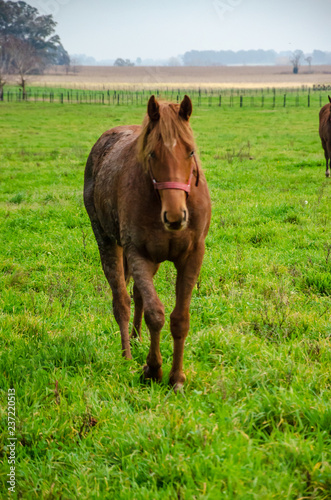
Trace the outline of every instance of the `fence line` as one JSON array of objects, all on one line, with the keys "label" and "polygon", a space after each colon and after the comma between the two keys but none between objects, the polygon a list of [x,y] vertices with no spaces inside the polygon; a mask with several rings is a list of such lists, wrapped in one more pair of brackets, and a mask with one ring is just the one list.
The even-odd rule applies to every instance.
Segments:
[{"label": "fence line", "polygon": [[66,104],[93,104],[113,106],[145,106],[151,94],[177,102],[182,99],[185,93],[189,94],[194,104],[198,106],[206,106],[250,108],[259,107],[283,108],[304,106],[309,107],[320,107],[328,101],[326,90],[306,88],[288,89],[265,88],[257,89],[229,89],[218,91],[211,89],[193,89],[163,90],[162,92],[157,89],[153,90],[130,91],[124,90],[111,90],[97,91],[77,89],[56,89],[36,88],[31,87],[24,94],[21,90],[11,89],[3,92],[0,96],[0,101],[15,102],[44,102]]}]

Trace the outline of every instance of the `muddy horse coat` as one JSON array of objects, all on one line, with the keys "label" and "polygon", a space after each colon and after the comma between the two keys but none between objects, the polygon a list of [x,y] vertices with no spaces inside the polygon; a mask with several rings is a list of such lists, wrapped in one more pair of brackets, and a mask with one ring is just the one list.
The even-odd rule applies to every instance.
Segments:
[{"label": "muddy horse coat", "polygon": [[174,344],[173,360],[169,381],[177,391],[184,384],[183,359],[184,344],[189,328],[189,309],[192,291],[198,277],[204,254],[204,242],[210,224],[211,206],[207,184],[195,151],[195,145],[189,119],[192,112],[192,103],[187,95],[180,104],[158,102],[152,95],[148,103],[147,113],[142,126],[119,126],[104,133],[95,144],[88,158],[85,171],[84,200],[99,249],[103,270],[113,293],[113,312],[120,329],[123,354],[126,358],[131,358],[129,329],[130,309],[130,298],[125,285],[130,277],[134,279],[133,295],[135,306],[131,337],[141,337],[141,326],[143,313],[150,335],[150,347],[144,371],[145,377],[160,380],[162,376],[160,345],[160,334],[165,320],[164,307],[158,297],[153,284],[153,277],[164,260],[172,261],[177,269],[176,290],[176,305],[170,317],[170,326]]}]

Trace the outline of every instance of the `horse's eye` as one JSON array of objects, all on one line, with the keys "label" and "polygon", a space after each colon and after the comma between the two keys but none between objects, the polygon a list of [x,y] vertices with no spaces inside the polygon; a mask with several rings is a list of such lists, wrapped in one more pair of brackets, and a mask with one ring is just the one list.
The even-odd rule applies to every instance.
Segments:
[{"label": "horse's eye", "polygon": [[194,151],[191,151],[190,155],[188,156],[191,157],[194,155]]},{"label": "horse's eye", "polygon": [[149,155],[151,159],[152,157],[154,160],[155,157],[155,153],[153,150],[152,153],[151,151]]}]

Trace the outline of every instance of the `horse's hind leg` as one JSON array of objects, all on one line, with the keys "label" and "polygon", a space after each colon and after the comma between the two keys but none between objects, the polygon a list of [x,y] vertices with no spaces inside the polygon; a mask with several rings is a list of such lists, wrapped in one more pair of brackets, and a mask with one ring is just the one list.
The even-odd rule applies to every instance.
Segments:
[{"label": "horse's hind leg", "polygon": [[[141,329],[143,313],[144,310],[143,305],[143,300],[140,292],[135,282],[134,284],[133,291],[133,297],[135,306],[134,311],[133,327],[130,338],[139,338],[141,341]],[[153,277],[159,268],[159,264],[154,266]]]},{"label": "horse's hind leg", "polygon": [[103,241],[103,242],[98,241],[99,251],[104,272],[112,291],[113,299],[113,311],[115,319],[120,328],[122,348],[123,356],[131,360],[131,354],[129,338],[130,303],[130,298],[126,288],[126,285],[123,262],[123,249],[114,242],[108,240],[107,242]]},{"label": "horse's hind leg", "polygon": [[[135,283],[134,284],[133,288],[134,310],[134,314],[133,325],[131,333],[130,338],[139,338],[141,341],[141,330],[143,311],[143,303],[141,295]],[[127,259],[123,253],[123,260],[124,274],[127,287],[131,277],[130,273]]]},{"label": "horse's hind leg", "polygon": [[133,289],[134,309],[134,314],[133,325],[131,334],[131,338],[139,338],[141,341],[141,330],[143,311],[143,301],[140,293],[136,285],[137,284],[134,284]]},{"label": "horse's hind leg", "polygon": [[325,173],[326,177],[330,177],[329,160],[330,162],[330,168],[331,166],[331,141],[329,145],[323,138],[322,140],[322,146],[324,150],[324,154],[326,162],[326,171]]}]

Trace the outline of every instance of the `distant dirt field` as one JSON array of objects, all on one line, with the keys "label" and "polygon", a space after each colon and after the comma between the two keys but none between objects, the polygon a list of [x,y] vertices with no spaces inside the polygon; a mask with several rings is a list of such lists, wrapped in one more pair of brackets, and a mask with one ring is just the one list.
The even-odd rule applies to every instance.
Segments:
[{"label": "distant dirt field", "polygon": [[77,66],[75,72],[70,71],[67,75],[64,69],[57,67],[51,68],[48,73],[43,75],[29,76],[28,84],[37,84],[51,86],[61,86],[69,88],[106,89],[126,88],[132,90],[142,88],[163,88],[167,87],[186,88],[195,88],[200,86],[204,88],[250,88],[273,87],[290,87],[311,86],[315,84],[331,84],[331,66],[313,66],[310,74],[307,66],[301,67],[297,75],[293,74],[291,66],[243,66],[231,67],[227,66],[209,67],[127,67]]}]

